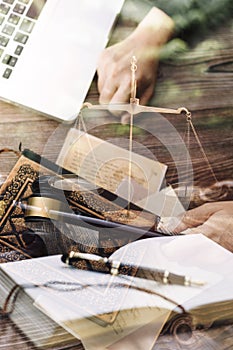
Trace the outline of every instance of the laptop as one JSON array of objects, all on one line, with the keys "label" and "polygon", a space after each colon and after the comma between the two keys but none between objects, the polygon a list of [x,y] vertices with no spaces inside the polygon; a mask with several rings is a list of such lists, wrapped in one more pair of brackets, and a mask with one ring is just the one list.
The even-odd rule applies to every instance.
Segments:
[{"label": "laptop", "polygon": [[0,98],[7,101],[22,105],[63,122],[70,122],[75,119],[85,99],[96,70],[99,55],[106,45],[113,25],[125,0],[0,0]]}]

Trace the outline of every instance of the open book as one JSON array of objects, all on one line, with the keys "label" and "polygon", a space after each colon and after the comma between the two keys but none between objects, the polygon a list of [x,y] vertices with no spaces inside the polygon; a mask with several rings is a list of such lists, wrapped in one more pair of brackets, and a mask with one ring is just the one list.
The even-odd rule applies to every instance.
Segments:
[{"label": "open book", "polygon": [[143,349],[150,349],[156,340],[165,324],[169,324],[174,315],[191,315],[192,327],[225,321],[233,318],[233,302],[232,297],[233,283],[232,270],[233,255],[220,246],[202,235],[188,235],[186,236],[150,238],[134,242],[122,247],[112,254],[111,258],[120,261],[137,265],[168,270],[175,273],[191,276],[194,280],[202,280],[206,283],[200,287],[192,287],[176,285],[166,285],[153,281],[127,276],[115,276],[73,268],[62,263],[60,255],[27,260],[0,265],[0,306],[2,307],[9,293],[16,284],[21,286],[15,298],[13,293],[8,303],[15,307],[10,316],[20,329],[39,347],[48,347],[52,344],[63,342],[73,342],[75,338],[80,339],[86,349],[110,349],[126,339],[136,344],[142,340],[137,336],[142,328],[148,329],[147,337],[144,341]]}]

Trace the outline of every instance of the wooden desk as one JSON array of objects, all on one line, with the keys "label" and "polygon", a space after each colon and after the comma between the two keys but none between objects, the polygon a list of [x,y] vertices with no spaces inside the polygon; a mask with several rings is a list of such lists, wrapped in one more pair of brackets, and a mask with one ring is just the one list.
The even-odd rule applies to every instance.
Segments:
[{"label": "wooden desk", "polygon": [[[155,106],[176,108],[182,106],[187,107],[192,113],[193,121],[211,166],[218,181],[225,181],[232,189],[233,185],[233,159],[232,155],[233,145],[233,100],[232,96],[233,86],[233,37],[232,24],[228,24],[207,37],[193,49],[168,62],[161,62],[159,72],[155,94],[150,104]],[[0,149],[7,148],[18,150],[19,144],[36,152],[44,155],[51,160],[55,160],[69,127],[44,117],[38,113],[29,111],[23,108],[2,102],[0,102]],[[201,349],[210,350],[229,349],[233,347],[232,333],[233,326],[226,326],[218,329],[211,329],[207,331],[199,331],[181,341],[169,336],[160,337],[153,350],[170,349]],[[168,165],[167,181],[173,183],[177,182],[177,176],[174,172],[175,168],[174,161],[154,138],[145,133],[134,136],[137,143],[135,151],[143,153],[144,148],[140,149],[139,145],[144,145],[160,160]],[[191,142],[190,155],[192,160],[195,186],[211,186],[215,181],[206,162],[204,161],[198,145],[192,135]],[[25,342],[23,336],[19,334],[9,320],[0,319],[1,334],[0,341],[0,348],[5,350],[12,349],[16,344],[18,349],[33,349],[32,345]],[[122,135],[127,138],[127,127],[114,127],[107,125],[102,126],[101,120],[97,120],[93,132],[106,139],[113,136],[117,129],[117,136]],[[8,174],[17,159],[14,153],[2,153],[0,157],[0,174],[4,176]],[[171,124],[184,136],[186,125],[182,117],[172,116],[166,116]],[[97,103],[98,95],[96,91],[96,81],[94,81],[87,97],[88,102]],[[146,128],[146,123],[158,128],[156,121],[147,119],[146,122],[141,122],[141,127]],[[180,159],[180,165],[184,164],[185,160]],[[232,190],[227,197],[232,199]]]},{"label": "wooden desk", "polygon": [[[192,119],[203,147],[213,170],[218,181],[228,180],[232,182],[233,166],[232,152],[233,140],[233,103],[232,94],[233,76],[232,59],[233,55],[232,40],[232,32],[230,24],[209,36],[193,49],[169,61],[160,63],[156,89],[150,104],[154,106],[176,108],[184,106],[192,112]],[[56,159],[69,127],[54,120],[48,119],[38,113],[0,101],[0,149],[7,148],[18,150],[20,142],[23,148],[28,148],[52,160]],[[190,154],[194,172],[195,186],[209,186],[215,181],[200,151],[199,146],[191,133]],[[168,165],[167,181],[174,183],[178,180],[174,176],[174,160],[162,149],[154,139],[146,134],[135,135],[135,140],[139,143],[133,150],[137,152],[143,153],[139,146],[141,144],[151,151],[153,155]],[[128,126],[119,128],[106,125],[106,120],[98,118],[90,128],[96,127],[92,132],[105,139],[119,137],[128,138]],[[1,176],[8,174],[16,159],[13,154],[1,154],[0,171]],[[183,138],[186,130],[185,118],[180,116],[168,115],[166,117]],[[135,119],[140,128],[149,129],[152,133],[158,129],[156,119],[139,120]],[[96,86],[96,80],[94,80],[86,100],[92,103],[98,103],[98,96]],[[108,123],[115,123],[119,120],[115,118]]]}]

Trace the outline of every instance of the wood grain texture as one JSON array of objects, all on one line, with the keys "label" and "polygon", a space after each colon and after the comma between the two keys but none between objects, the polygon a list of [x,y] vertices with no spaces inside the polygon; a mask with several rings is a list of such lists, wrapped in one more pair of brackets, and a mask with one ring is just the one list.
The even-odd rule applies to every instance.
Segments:
[{"label": "wood grain texture", "polygon": [[[204,149],[218,181],[228,183],[231,188],[233,187],[233,98],[233,28],[232,23],[221,28],[207,37],[190,50],[160,64],[155,94],[151,101],[151,105],[176,108],[182,106],[187,107],[192,113],[192,119]],[[69,127],[58,122],[44,117],[38,113],[29,111],[21,107],[12,105],[5,102],[0,102],[0,148],[10,148],[18,151],[20,142],[23,148],[28,148],[55,161]],[[153,156],[168,165],[167,182],[177,183],[177,164],[181,169],[181,178],[185,180],[187,176],[186,162],[182,157],[174,162],[166,147],[147,131],[152,126],[166,136],[167,144],[174,148],[174,141],[166,129],[159,129],[159,123],[149,118],[138,124],[143,132],[135,133],[134,151],[143,154],[148,154],[146,150],[151,152],[149,156]],[[185,349],[200,350],[229,350],[233,348],[232,336],[233,332],[232,325],[204,331],[196,331],[190,339],[186,337],[182,342],[171,336],[161,336],[154,346],[154,350],[181,350]],[[208,187],[216,183],[208,166],[204,160],[197,143],[191,134],[190,145],[190,154],[192,161],[194,184],[198,187]],[[97,120],[89,120],[91,132],[104,139],[115,138],[115,142],[123,143],[122,139],[127,140],[127,126],[118,125],[114,119],[107,121],[104,117]],[[24,350],[34,349],[7,319],[0,318],[0,349],[9,350],[14,347]],[[13,153],[9,152],[0,155],[0,175],[7,175],[17,159]],[[168,120],[182,137],[185,135],[186,124],[182,117],[166,116]],[[98,100],[95,78],[93,82],[86,100],[95,104]],[[128,28],[121,28],[117,34],[120,38],[130,31]]]}]

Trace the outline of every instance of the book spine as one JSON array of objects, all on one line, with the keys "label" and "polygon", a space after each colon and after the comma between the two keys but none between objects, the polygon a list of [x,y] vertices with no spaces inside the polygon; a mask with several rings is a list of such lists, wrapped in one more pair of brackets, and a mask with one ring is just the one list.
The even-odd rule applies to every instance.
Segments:
[{"label": "book spine", "polygon": [[[0,266],[0,308],[5,308],[5,315],[9,317],[18,328],[28,338],[24,340],[26,342],[30,341],[39,348],[50,348],[56,346],[56,347],[74,344],[80,345],[80,341],[74,337],[55,322],[32,304],[34,301],[27,292],[27,288],[24,288],[18,285]],[[8,301],[8,305],[6,305],[6,301]],[[4,316],[3,312],[1,316]],[[9,298],[10,293],[11,297]]]}]

